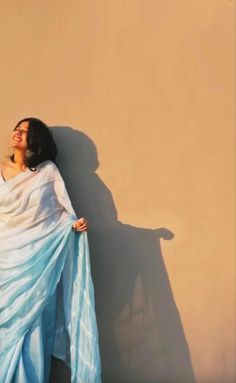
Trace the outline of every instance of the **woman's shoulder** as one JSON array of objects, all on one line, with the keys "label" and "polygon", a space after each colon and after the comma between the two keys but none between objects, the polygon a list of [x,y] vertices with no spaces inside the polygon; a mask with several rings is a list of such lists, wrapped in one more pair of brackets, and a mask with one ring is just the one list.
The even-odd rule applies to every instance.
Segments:
[{"label": "woman's shoulder", "polygon": [[38,169],[44,173],[49,174],[47,175],[53,176],[59,173],[58,167],[57,166],[53,161],[49,160],[42,162],[38,167]]},{"label": "woman's shoulder", "polygon": [[50,169],[58,169],[56,165],[53,161],[49,160],[45,161],[39,164],[38,166],[39,168]]}]

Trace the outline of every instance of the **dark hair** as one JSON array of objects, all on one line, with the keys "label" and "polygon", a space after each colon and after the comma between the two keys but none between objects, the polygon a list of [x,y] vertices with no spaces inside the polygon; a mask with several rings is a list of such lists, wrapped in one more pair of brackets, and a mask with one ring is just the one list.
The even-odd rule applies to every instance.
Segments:
[{"label": "dark hair", "polygon": [[[19,121],[15,127],[14,130],[23,122],[28,122],[29,126],[27,136],[27,147],[25,160],[25,164],[29,169],[33,170],[41,163],[45,161],[50,160],[54,162],[57,155],[57,148],[55,143],[51,132],[49,128],[45,123],[38,119],[33,117],[28,117]],[[14,161],[14,155],[10,158]]]}]

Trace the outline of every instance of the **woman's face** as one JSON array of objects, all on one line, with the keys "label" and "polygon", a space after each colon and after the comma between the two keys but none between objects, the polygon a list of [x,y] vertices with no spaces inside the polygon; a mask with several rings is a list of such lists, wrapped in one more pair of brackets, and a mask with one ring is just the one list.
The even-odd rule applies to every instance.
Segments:
[{"label": "woman's face", "polygon": [[27,148],[27,135],[29,126],[29,122],[27,121],[25,121],[16,127],[12,134],[10,144],[13,149],[26,150]]}]

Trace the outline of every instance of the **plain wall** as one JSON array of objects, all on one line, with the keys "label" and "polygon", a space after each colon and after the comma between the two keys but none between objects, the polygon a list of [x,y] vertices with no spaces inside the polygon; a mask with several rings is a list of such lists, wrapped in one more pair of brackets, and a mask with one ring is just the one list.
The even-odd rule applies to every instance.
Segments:
[{"label": "plain wall", "polygon": [[[0,74],[1,126],[0,155],[7,153],[9,133],[19,119],[31,115],[39,117],[53,127],[60,153],[58,163],[78,215],[86,215],[90,223],[89,235],[102,360],[104,383],[235,383],[235,122],[235,0],[62,0],[58,1],[12,0],[1,4],[0,23],[1,70]],[[66,383],[66,368],[55,365],[53,381]]]}]

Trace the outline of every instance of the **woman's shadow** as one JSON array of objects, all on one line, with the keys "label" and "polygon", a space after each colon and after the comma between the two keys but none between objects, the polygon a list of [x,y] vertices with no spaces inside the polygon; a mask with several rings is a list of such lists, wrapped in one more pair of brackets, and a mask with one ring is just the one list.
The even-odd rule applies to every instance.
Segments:
[{"label": "woman's shadow", "polygon": [[[92,271],[95,290],[96,307],[102,364],[102,383],[191,383],[195,382],[188,346],[163,259],[161,248],[161,240],[171,240],[175,235],[167,228],[159,228],[155,230],[135,227],[118,221],[116,208],[110,191],[95,172],[99,165],[96,147],[90,138],[83,133],[68,127],[53,127],[53,132],[59,151],[57,163],[64,179],[73,205],[78,216],[85,216],[89,222],[89,237]],[[70,382],[69,373],[58,361],[54,360],[52,371],[51,382],[63,383]]]}]

